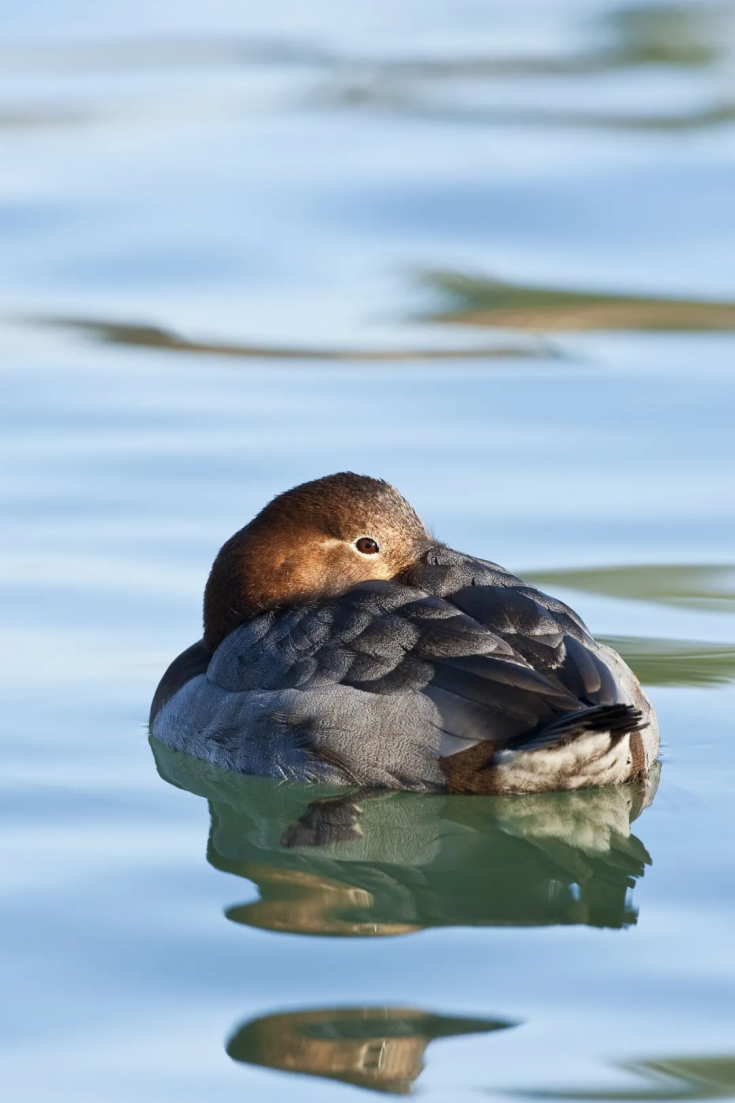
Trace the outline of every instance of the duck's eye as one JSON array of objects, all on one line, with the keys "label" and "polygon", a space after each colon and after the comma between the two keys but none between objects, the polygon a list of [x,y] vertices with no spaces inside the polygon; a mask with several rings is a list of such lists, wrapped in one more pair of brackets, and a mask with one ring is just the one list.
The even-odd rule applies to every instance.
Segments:
[{"label": "duck's eye", "polygon": [[379,553],[379,547],[377,543],[374,539],[367,537],[360,537],[355,543],[356,549],[361,553],[367,555],[373,555]]}]

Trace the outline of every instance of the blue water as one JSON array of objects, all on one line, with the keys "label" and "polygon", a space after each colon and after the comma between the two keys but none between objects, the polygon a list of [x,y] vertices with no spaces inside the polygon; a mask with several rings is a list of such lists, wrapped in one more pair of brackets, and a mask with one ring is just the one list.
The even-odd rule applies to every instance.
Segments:
[{"label": "blue water", "polygon": [[[176,6],[169,0],[93,8],[72,0],[62,6],[4,4],[0,75],[0,344],[2,348],[4,688],[2,751],[2,1084],[8,1101],[345,1100],[360,1090],[416,1091],[432,1102],[506,1097],[726,1098],[735,1096],[734,846],[735,521],[733,514],[735,299],[735,8],[715,1],[623,7],[574,1],[376,3]],[[636,819],[642,797],[617,793],[592,803],[498,804],[487,798],[397,798],[365,804],[358,836],[298,852],[281,846],[282,831],[305,813],[310,795],[214,775],[151,751],[145,725],[152,691],[169,660],[199,636],[202,584],[219,545],[279,490],[345,467],[391,479],[445,542],[533,576],[574,605],[596,634],[617,639],[648,685],[664,738],[658,794]],[[491,279],[506,286],[503,314]]]}]

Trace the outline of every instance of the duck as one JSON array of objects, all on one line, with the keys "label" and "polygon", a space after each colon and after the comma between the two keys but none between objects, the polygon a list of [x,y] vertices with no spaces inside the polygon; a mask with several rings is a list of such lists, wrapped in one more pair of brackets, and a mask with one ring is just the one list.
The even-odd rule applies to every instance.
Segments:
[{"label": "duck", "polygon": [[579,616],[562,601],[546,595],[497,564],[455,550],[435,539],[400,492],[381,478],[342,472],[303,483],[277,496],[222,546],[215,559],[204,590],[202,638],[173,660],[156,689],[148,719],[151,737],[173,749],[231,771],[289,781],[373,789],[478,794],[530,793],[596,788],[644,778],[658,757],[659,735],[655,712],[634,673],[614,650],[594,639]]}]

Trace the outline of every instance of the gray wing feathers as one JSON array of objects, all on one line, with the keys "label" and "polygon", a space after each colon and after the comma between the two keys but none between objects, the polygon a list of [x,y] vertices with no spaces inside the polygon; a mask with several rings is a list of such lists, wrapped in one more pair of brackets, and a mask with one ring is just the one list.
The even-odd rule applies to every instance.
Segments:
[{"label": "gray wing feathers", "polygon": [[[335,750],[352,764],[363,738],[375,752],[378,745],[374,731],[385,726],[387,716],[395,729],[407,728],[436,754],[438,738],[443,749],[485,741],[499,747],[580,704],[564,686],[532,668],[508,640],[443,598],[395,583],[372,582],[361,585],[338,598],[277,613],[269,613],[237,629],[221,644],[208,669],[208,681],[220,689],[234,694],[271,691],[281,719],[309,742],[313,754]],[[347,690],[359,691],[358,718]],[[395,707],[389,709],[383,702],[395,696]],[[432,730],[419,731],[419,719]],[[500,622],[508,629],[508,616]],[[295,699],[288,691],[299,690]]]},{"label": "gray wing feathers", "polygon": [[562,603],[541,594],[497,566],[437,547],[405,582],[369,582],[339,597],[263,614],[230,633],[215,652],[206,674],[194,678],[160,711],[153,734],[177,748],[235,770],[271,776],[416,788],[443,787],[444,781],[437,759],[485,742],[489,752],[522,745],[525,732],[532,741],[559,717],[579,710],[637,702],[634,676],[624,677],[588,633],[582,621]]},{"label": "gray wing feathers", "polygon": [[304,690],[335,684],[349,685],[383,694],[423,688],[432,679],[435,661],[452,656],[495,654],[517,664],[526,665],[507,642],[447,602],[395,583],[374,582],[362,584],[340,597],[321,604],[308,604],[279,613],[268,613],[241,626],[223,641],[212,659],[207,676],[211,682],[230,691],[297,688]]},{"label": "gray wing feathers", "polygon": [[580,617],[562,602],[535,589],[497,565],[469,557],[445,548],[438,548],[430,559],[412,573],[414,583],[437,593],[506,641],[516,655],[584,705],[612,704],[630,700],[630,696],[622,695],[614,675]]}]

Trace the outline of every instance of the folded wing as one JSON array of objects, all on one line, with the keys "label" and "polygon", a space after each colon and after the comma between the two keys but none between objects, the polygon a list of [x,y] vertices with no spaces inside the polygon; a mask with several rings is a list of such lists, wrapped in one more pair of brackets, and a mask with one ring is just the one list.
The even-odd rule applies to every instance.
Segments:
[{"label": "folded wing", "polygon": [[[581,622],[562,606],[554,610],[536,593],[509,575],[497,582],[487,576],[500,569],[439,549],[449,562],[425,564],[425,589],[396,582],[367,582],[336,598],[266,614],[242,626],[223,642],[212,660],[206,677],[226,691],[301,691],[297,696],[336,686],[364,691],[366,716],[378,706],[378,699],[401,697],[405,704],[393,701],[390,708],[402,707],[409,717],[418,694],[433,701],[441,734],[441,754],[450,755],[483,741],[491,753],[506,748],[533,747],[570,738],[583,717],[597,717],[601,707],[621,703],[614,676],[585,643],[589,638]],[[316,744],[328,745],[327,732],[317,732]],[[585,730],[598,721],[587,718]]]}]

